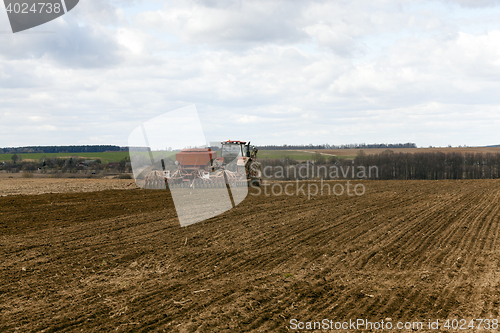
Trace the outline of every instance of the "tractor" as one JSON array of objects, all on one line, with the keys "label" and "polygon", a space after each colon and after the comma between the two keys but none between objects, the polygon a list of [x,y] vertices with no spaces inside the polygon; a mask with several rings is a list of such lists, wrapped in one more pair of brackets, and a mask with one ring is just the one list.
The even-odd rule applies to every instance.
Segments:
[{"label": "tractor", "polygon": [[214,151],[210,148],[192,148],[184,149],[177,153],[175,157],[176,170],[166,170],[164,161],[162,160],[163,173],[159,171],[152,171],[145,178],[145,188],[155,188],[164,187],[163,184],[170,188],[186,187],[187,188],[204,188],[234,186],[260,186],[261,182],[262,168],[261,164],[257,160],[257,153],[258,149],[243,141],[233,141],[229,140],[221,142],[221,156],[217,158],[217,151]]}]

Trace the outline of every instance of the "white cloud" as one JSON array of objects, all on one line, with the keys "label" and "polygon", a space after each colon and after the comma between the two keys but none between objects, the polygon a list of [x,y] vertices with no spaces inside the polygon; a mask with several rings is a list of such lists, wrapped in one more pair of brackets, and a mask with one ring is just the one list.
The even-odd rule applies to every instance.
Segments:
[{"label": "white cloud", "polygon": [[[209,142],[227,138],[249,140],[256,144],[311,143],[400,142],[413,141],[420,145],[498,144],[500,140],[496,133],[499,124],[500,28],[491,28],[500,11],[495,1],[483,1],[481,7],[465,1],[417,1],[405,3],[390,0],[374,2],[363,0],[339,2],[321,1],[260,1],[239,3],[224,1],[191,1],[187,2],[127,1],[104,2],[89,0],[49,25],[55,34],[2,34],[0,54],[0,146],[47,144],[111,143],[125,145],[129,132],[142,122],[160,114],[193,103],[197,104]],[[25,124],[28,118],[33,126]]]},{"label": "white cloud", "polygon": [[465,7],[487,7],[496,6],[500,4],[500,0],[448,0],[448,2],[453,3],[455,3]]},{"label": "white cloud", "polygon": [[56,126],[50,125],[45,125],[41,126],[37,126],[36,129],[38,131],[56,131],[58,130]]},{"label": "white cloud", "polygon": [[177,34],[182,40],[202,44],[206,44],[231,48],[238,48],[248,44],[253,46],[265,43],[291,43],[300,41],[305,39],[307,35],[297,26],[295,19],[299,17],[304,6],[303,2],[297,1],[286,2],[257,0],[244,2],[204,1],[168,2],[162,10],[144,12],[139,14],[136,21],[139,27],[150,29],[162,29],[167,32]]}]

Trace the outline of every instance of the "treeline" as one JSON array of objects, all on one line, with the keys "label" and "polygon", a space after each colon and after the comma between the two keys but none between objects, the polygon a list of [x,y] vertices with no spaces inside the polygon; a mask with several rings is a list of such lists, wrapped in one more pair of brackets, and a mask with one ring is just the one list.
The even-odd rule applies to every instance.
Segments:
[{"label": "treeline", "polygon": [[[391,149],[379,154],[367,155],[362,149],[354,160],[344,159],[339,159],[335,156],[326,156],[318,153],[314,155],[313,161],[301,163],[289,158],[260,160],[268,178],[277,180],[314,179],[337,179],[341,178],[350,179],[362,178],[367,179],[398,180],[428,180],[451,179],[500,179],[500,153],[444,153],[440,152],[422,153],[394,153]],[[366,173],[361,172],[364,169]]]},{"label": "treeline", "polygon": [[454,153],[434,152],[430,153],[395,153],[392,151],[388,151],[378,154],[368,155],[361,151],[354,161],[354,165],[371,166],[369,165],[378,166],[380,179],[436,180],[441,179],[496,179],[500,178],[500,153],[467,153],[463,154],[454,152]]},{"label": "treeline", "polygon": [[49,154],[56,153],[87,153],[85,152],[93,153],[97,152],[118,151],[128,151],[128,147],[121,147],[113,145],[78,145],[74,146],[30,146],[26,147],[6,148],[0,148],[0,154],[8,154],[31,153],[45,153]]},{"label": "treeline", "polygon": [[360,144],[331,145],[330,144],[312,145],[313,144],[305,145],[273,145],[255,146],[259,149],[268,150],[291,150],[314,149],[361,149],[384,148],[390,149],[399,148],[417,148],[417,145],[414,143],[407,143],[385,144],[378,144],[376,143],[372,144],[368,144],[362,143]]},{"label": "treeline", "polygon": [[132,172],[130,160],[128,157],[124,158],[118,162],[104,163],[99,159],[93,160],[88,160],[74,156],[66,158],[61,158],[54,156],[48,158],[44,156],[37,161],[29,160],[24,161],[21,157],[14,153],[10,161],[6,162],[0,162],[0,172],[15,173],[23,172],[26,173],[32,173],[34,172],[51,174],[56,173],[90,173],[97,174],[103,172]]}]

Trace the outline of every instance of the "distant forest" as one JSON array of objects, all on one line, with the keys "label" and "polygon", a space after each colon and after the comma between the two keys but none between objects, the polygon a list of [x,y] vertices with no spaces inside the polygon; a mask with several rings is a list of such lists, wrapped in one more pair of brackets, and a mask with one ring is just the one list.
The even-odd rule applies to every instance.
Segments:
[{"label": "distant forest", "polygon": [[367,167],[375,165],[380,169],[379,179],[406,179],[423,180],[427,179],[431,180],[446,179],[496,179],[500,178],[500,153],[467,153],[463,154],[459,153],[444,153],[440,152],[424,153],[395,153],[391,151],[387,151],[382,153],[373,155],[367,155],[362,152],[358,154],[354,161],[354,165],[361,165]]},{"label": "distant forest", "polygon": [[121,147],[113,145],[84,145],[80,146],[32,146],[28,147],[6,148],[0,148],[0,152],[1,154],[40,153],[44,153],[48,154],[55,153],[93,153],[97,152],[118,151],[128,151],[128,147]]},{"label": "distant forest", "polygon": [[[309,172],[308,175],[313,174],[317,177],[324,179],[334,179],[331,174],[331,168],[342,168],[346,170],[358,170],[359,166],[368,170],[372,167],[377,167],[377,172],[370,175],[367,179],[396,180],[427,180],[450,179],[500,179],[500,153],[444,153],[440,152],[424,153],[395,153],[391,150],[376,154],[368,155],[361,149],[354,160],[346,159],[340,159],[336,156],[328,156],[316,153],[312,163],[300,163],[289,158],[260,160],[264,169],[271,167],[267,174],[274,175],[278,169],[287,170],[294,164],[298,168],[307,168],[312,171],[316,167],[317,172]],[[284,178],[278,178],[284,180],[307,179],[312,178],[300,178],[300,174],[288,175]],[[352,179],[348,171],[346,179]],[[353,178],[359,178],[355,174]],[[319,167],[326,166],[326,168]]]},{"label": "distant forest", "polygon": [[[76,145],[74,146],[39,146],[17,147],[0,148],[0,154],[16,154],[39,153],[51,154],[52,153],[88,153],[114,151],[128,151],[129,147],[123,147],[112,145]],[[361,144],[331,145],[330,144],[312,145],[273,145],[257,146],[258,149],[267,150],[290,150],[313,149],[359,149],[382,148],[392,149],[393,148],[417,148],[415,143],[380,144],[366,144]]]},{"label": "distant forest", "polygon": [[259,149],[266,150],[290,150],[313,149],[360,149],[383,148],[391,149],[396,148],[417,148],[417,145],[414,143],[407,143],[385,144],[367,144],[363,143],[361,144],[356,144],[334,145],[327,144],[315,145],[281,145],[279,146],[275,145],[255,146]]}]

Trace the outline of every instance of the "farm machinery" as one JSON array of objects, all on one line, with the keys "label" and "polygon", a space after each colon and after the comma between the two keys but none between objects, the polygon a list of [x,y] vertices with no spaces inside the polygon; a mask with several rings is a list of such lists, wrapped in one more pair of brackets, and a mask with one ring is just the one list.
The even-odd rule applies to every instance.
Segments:
[{"label": "farm machinery", "polygon": [[165,185],[170,188],[205,188],[233,186],[247,186],[247,184],[257,186],[261,185],[262,166],[257,160],[257,153],[258,149],[243,141],[232,141],[230,140],[221,142],[221,156],[217,158],[217,151],[212,151],[211,148],[191,148],[182,150],[175,155],[175,162],[176,168],[170,171],[165,167],[165,163],[162,159],[163,172],[157,171],[150,172],[145,178],[145,188],[164,188]]}]

